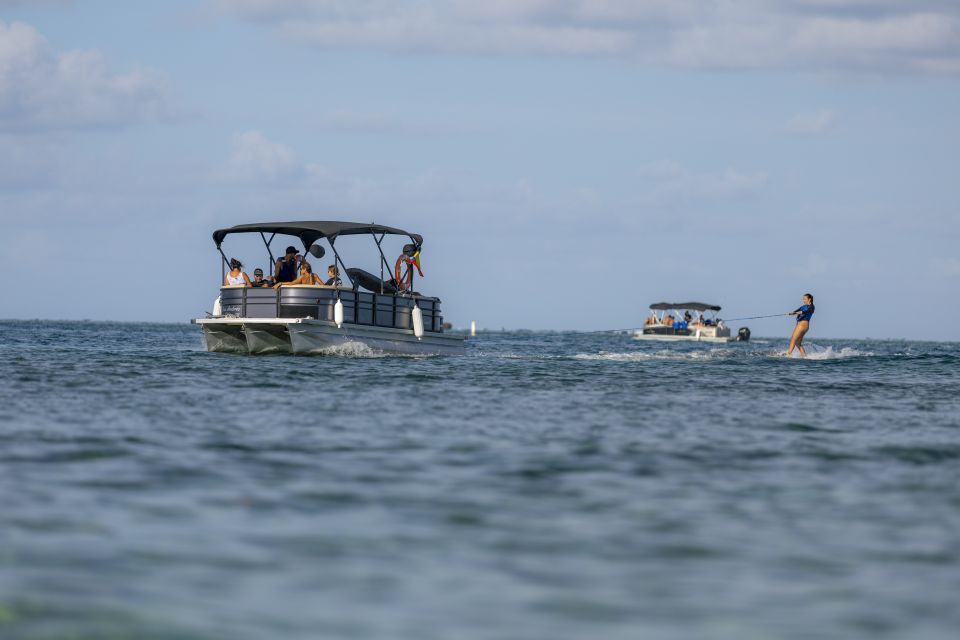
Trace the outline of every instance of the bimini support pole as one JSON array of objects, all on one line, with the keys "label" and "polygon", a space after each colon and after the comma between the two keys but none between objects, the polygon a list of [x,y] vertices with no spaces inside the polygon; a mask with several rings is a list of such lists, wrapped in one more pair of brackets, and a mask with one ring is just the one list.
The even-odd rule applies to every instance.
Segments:
[{"label": "bimini support pole", "polygon": [[382,249],[382,241],[386,234],[384,233],[379,236],[379,240],[374,233],[373,236],[378,248],[381,258],[380,268],[381,272],[380,278],[381,282],[380,287],[380,294],[384,293],[383,289],[384,275],[385,275],[384,268],[388,270],[391,269]]},{"label": "bimini support pole", "polygon": [[222,258],[221,269],[222,273],[220,283],[222,287],[225,279],[226,267],[229,267],[229,261],[228,259],[222,250],[221,246],[217,244],[217,249],[220,254]]},{"label": "bimini support pole", "polygon": [[261,230],[260,234],[263,241],[267,249],[270,262],[269,271],[270,269],[271,278],[275,276],[276,266],[276,261],[272,255],[271,244],[276,234],[277,233],[272,234],[269,240],[266,239],[265,235]]},{"label": "bimini support pole", "polygon": [[350,279],[351,287],[352,289],[355,285],[347,272],[347,269],[335,247],[335,242],[336,236],[332,237],[328,237],[328,241],[334,254],[335,258],[335,262],[340,264],[343,274],[349,281]]}]

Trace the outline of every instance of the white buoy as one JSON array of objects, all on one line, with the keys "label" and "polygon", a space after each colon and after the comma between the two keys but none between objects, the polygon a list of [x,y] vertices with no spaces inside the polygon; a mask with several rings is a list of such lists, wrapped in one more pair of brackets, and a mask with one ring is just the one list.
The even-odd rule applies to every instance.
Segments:
[{"label": "white buoy", "polygon": [[471,321],[470,330],[470,336],[475,338],[476,334],[476,321]]},{"label": "white buoy", "polygon": [[344,315],[343,306],[341,300],[338,298],[335,304],[334,309],[334,321],[339,329],[343,323]]},{"label": "white buoy", "polygon": [[216,316],[221,316],[222,314],[221,299],[219,295],[215,300],[213,304],[212,313],[211,315]]},{"label": "white buoy", "polygon": [[421,339],[424,333],[424,329],[422,312],[416,302],[412,311],[412,318],[414,334],[418,339]]}]

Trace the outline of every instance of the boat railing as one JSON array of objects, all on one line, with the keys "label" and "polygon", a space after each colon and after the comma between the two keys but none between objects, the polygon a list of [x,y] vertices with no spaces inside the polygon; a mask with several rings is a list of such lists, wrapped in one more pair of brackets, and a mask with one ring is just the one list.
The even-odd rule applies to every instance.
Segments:
[{"label": "boat railing", "polygon": [[304,286],[292,285],[276,289],[265,287],[222,286],[220,292],[221,313],[227,317],[271,319],[307,318],[334,322],[334,308],[338,298],[343,306],[343,323],[403,329],[413,329],[412,312],[415,304],[421,309],[425,331],[442,332],[443,319],[440,313],[440,299],[431,297],[372,293],[363,291],[323,286]]}]

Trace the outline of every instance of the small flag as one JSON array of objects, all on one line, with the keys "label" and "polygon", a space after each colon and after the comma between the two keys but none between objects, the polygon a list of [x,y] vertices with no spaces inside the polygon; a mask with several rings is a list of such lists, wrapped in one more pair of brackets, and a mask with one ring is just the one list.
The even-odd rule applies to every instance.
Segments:
[{"label": "small flag", "polygon": [[414,254],[412,260],[413,263],[416,267],[419,274],[421,278],[424,277],[421,266],[420,261],[420,252],[418,249]]}]

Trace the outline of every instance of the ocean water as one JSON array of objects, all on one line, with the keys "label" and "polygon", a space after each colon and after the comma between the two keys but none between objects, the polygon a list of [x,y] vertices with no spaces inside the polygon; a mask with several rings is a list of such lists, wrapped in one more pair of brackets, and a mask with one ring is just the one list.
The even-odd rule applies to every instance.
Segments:
[{"label": "ocean water", "polygon": [[813,327],[809,360],[783,358],[781,338],[727,345],[639,343],[622,334],[499,333],[470,339],[465,357],[387,357],[361,349],[315,357],[225,355],[203,352],[198,330],[187,325],[5,322],[0,324],[0,639],[247,638],[582,639],[952,638],[960,624],[960,344],[819,340]]}]

